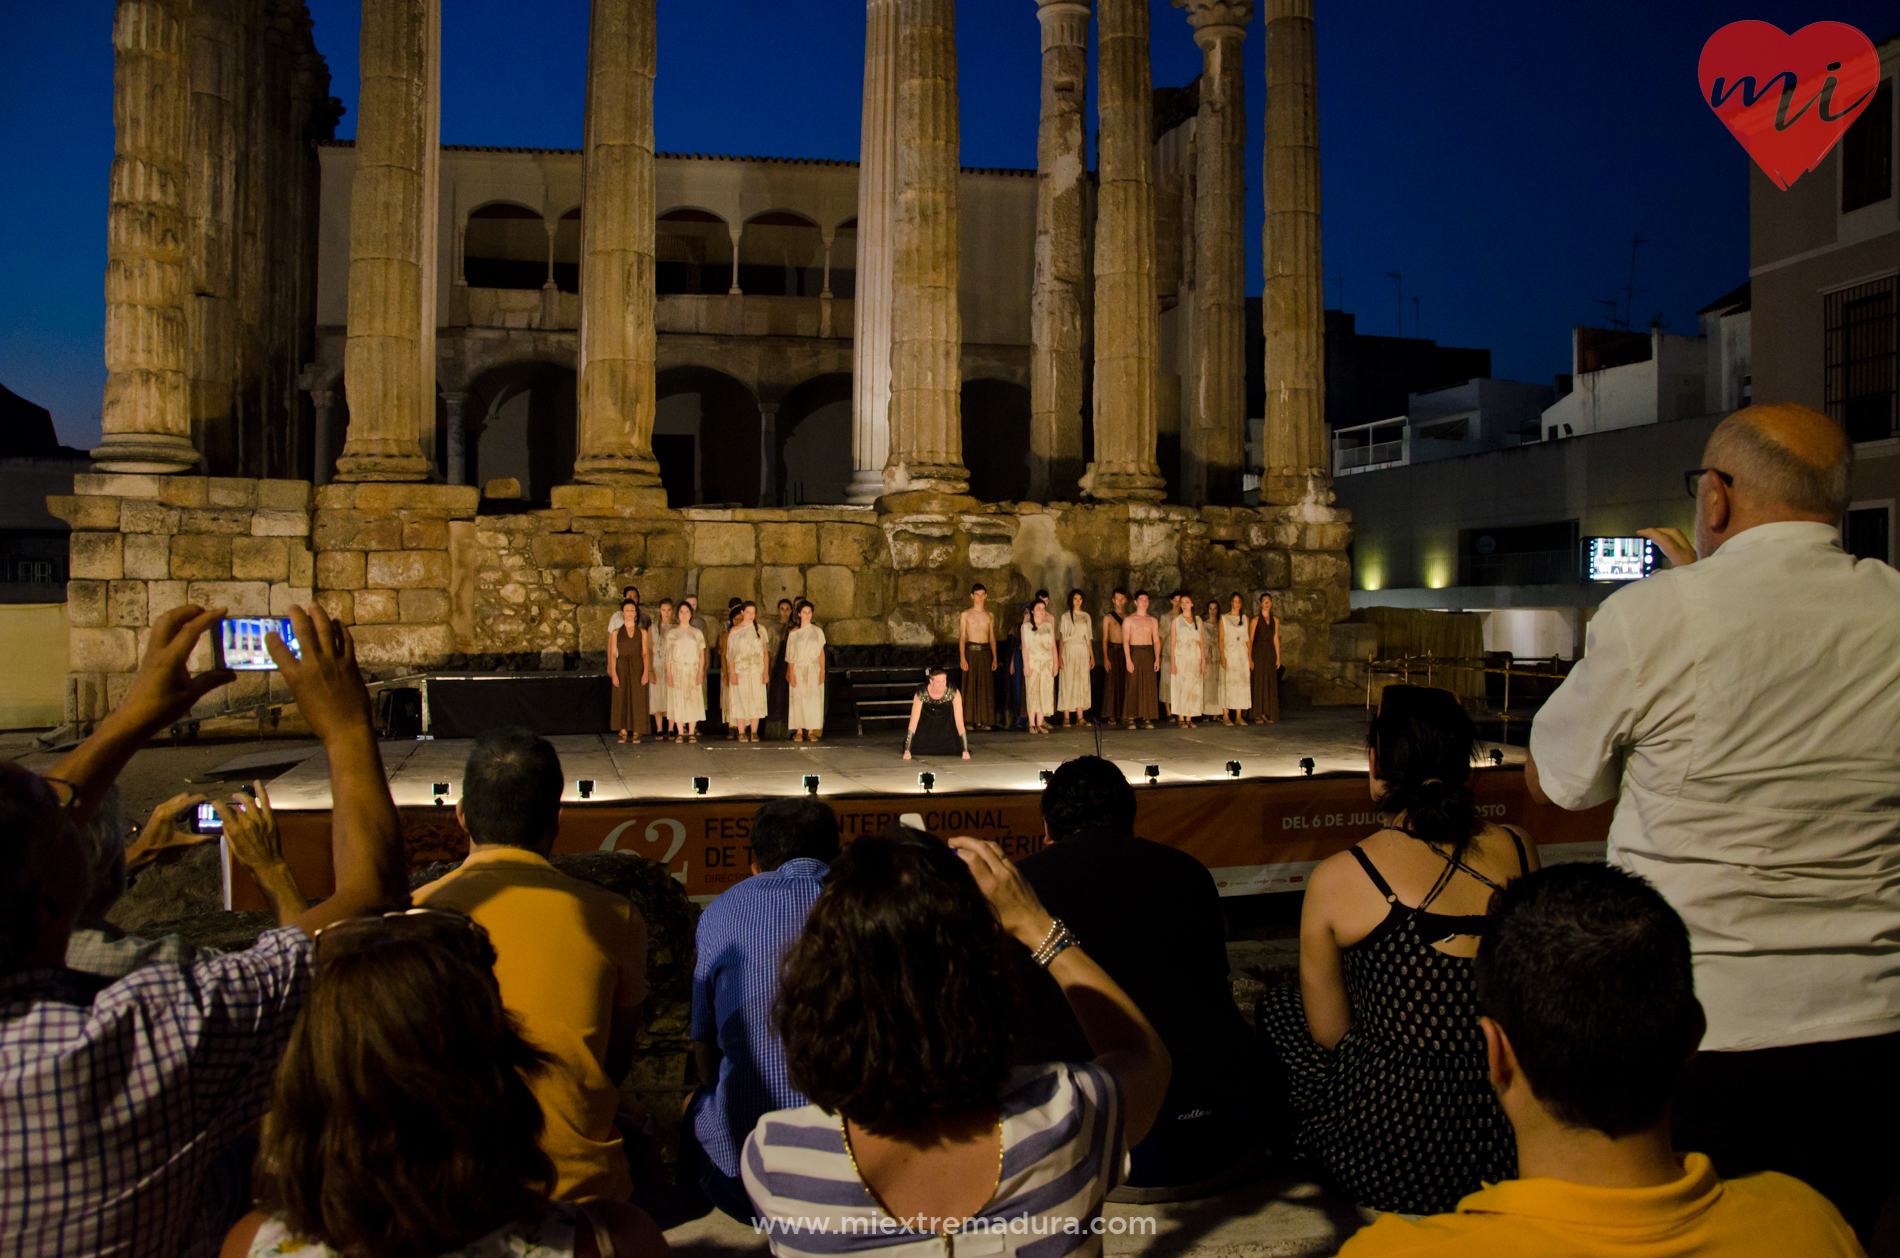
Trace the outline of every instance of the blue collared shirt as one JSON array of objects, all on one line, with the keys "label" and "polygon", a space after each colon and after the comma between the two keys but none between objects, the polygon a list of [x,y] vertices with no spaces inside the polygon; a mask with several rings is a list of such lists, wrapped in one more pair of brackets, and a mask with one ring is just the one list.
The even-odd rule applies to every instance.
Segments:
[{"label": "blue collared shirt", "polygon": [[764,1113],[806,1105],[809,1101],[791,1083],[783,1046],[772,1024],[771,1009],[777,996],[779,960],[802,929],[808,911],[821,892],[828,865],[814,858],[793,858],[772,871],[753,876],[731,887],[705,908],[698,922],[690,1036],[696,1041],[716,1044],[721,1052],[717,1088],[695,1105],[694,1130],[706,1156],[728,1176],[738,1177],[740,1147]]}]

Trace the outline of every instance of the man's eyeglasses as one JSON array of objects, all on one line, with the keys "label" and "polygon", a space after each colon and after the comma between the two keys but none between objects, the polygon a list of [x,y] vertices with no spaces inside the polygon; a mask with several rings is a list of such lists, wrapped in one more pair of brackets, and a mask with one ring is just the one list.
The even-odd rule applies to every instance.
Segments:
[{"label": "man's eyeglasses", "polygon": [[360,951],[385,943],[419,938],[442,945],[485,968],[492,967],[497,957],[487,931],[469,915],[454,911],[424,907],[344,919],[319,928],[312,939],[317,946],[319,960],[330,960],[346,953]]},{"label": "man's eyeglasses", "polygon": [[1712,474],[1718,477],[1725,486],[1732,488],[1734,484],[1734,478],[1731,474],[1712,468],[1696,468],[1684,473],[1687,495],[1693,499],[1698,497],[1700,480],[1704,474]]}]

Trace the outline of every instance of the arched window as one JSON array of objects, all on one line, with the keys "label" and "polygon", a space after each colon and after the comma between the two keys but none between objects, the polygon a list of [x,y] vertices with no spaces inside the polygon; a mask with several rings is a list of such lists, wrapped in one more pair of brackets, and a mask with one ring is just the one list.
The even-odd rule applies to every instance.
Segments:
[{"label": "arched window", "polygon": [[656,224],[656,292],[661,295],[673,294],[726,293],[731,283],[731,238],[725,220],[707,211],[682,207],[661,215]]},{"label": "arched window", "polygon": [[776,210],[757,215],[746,222],[740,241],[739,284],[746,295],[817,297],[821,292],[823,280],[823,234],[815,222],[792,211]]},{"label": "arched window", "polygon": [[578,293],[580,249],[581,245],[581,208],[576,207],[563,214],[556,224],[553,273],[558,289],[563,292]]},{"label": "arched window", "polygon": [[496,202],[479,208],[470,214],[464,237],[464,278],[471,287],[512,289],[540,289],[547,279],[549,245],[542,214],[514,203]]},{"label": "arched window", "polygon": [[857,263],[857,237],[858,221],[855,216],[837,225],[830,254],[830,288],[835,298],[849,300],[855,298],[855,275]]}]

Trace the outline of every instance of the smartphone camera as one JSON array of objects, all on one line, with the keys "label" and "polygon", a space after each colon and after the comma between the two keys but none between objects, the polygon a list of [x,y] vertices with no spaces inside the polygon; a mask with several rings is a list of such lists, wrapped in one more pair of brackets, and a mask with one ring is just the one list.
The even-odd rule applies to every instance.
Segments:
[{"label": "smartphone camera", "polygon": [[223,619],[218,624],[214,645],[217,667],[239,671],[268,671],[277,668],[266,646],[267,635],[274,633],[280,637],[294,658],[301,658],[300,647],[295,637],[291,622],[288,617],[232,617]]},{"label": "smartphone camera", "polygon": [[202,803],[197,805],[192,818],[192,833],[203,835],[222,834],[223,825],[214,805],[210,803]]}]

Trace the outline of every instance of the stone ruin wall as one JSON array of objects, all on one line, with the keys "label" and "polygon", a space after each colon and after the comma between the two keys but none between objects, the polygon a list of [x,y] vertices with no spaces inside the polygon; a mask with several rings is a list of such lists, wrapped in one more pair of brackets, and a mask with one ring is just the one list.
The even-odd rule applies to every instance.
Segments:
[{"label": "stone ruin wall", "polygon": [[[557,487],[552,508],[480,515],[474,487],[386,483],[321,486],[291,480],[95,474],[76,477],[75,494],[48,503],[71,527],[69,720],[96,721],[123,697],[156,615],[187,602],[225,605],[233,615],[282,614],[290,604],[316,600],[354,629],[360,661],[381,677],[437,668],[523,670],[603,667],[606,624],[625,585],[637,585],[646,603],[692,593],[714,614],[733,596],[759,601],[768,616],[779,597],[808,597],[834,645],[952,643],[971,582],[982,581],[1005,617],[1041,587],[1060,599],[1079,585],[1097,617],[1116,585],[1163,594],[1182,584],[1201,598],[1275,593],[1290,681],[1318,702],[1362,702],[1365,676],[1333,626],[1348,615],[1350,523],[1343,511],[1320,506],[1191,508],[1167,505],[976,504],[968,510],[879,514],[870,507],[657,510],[607,486]],[[271,673],[252,673],[218,696],[207,712],[285,698]]]}]

